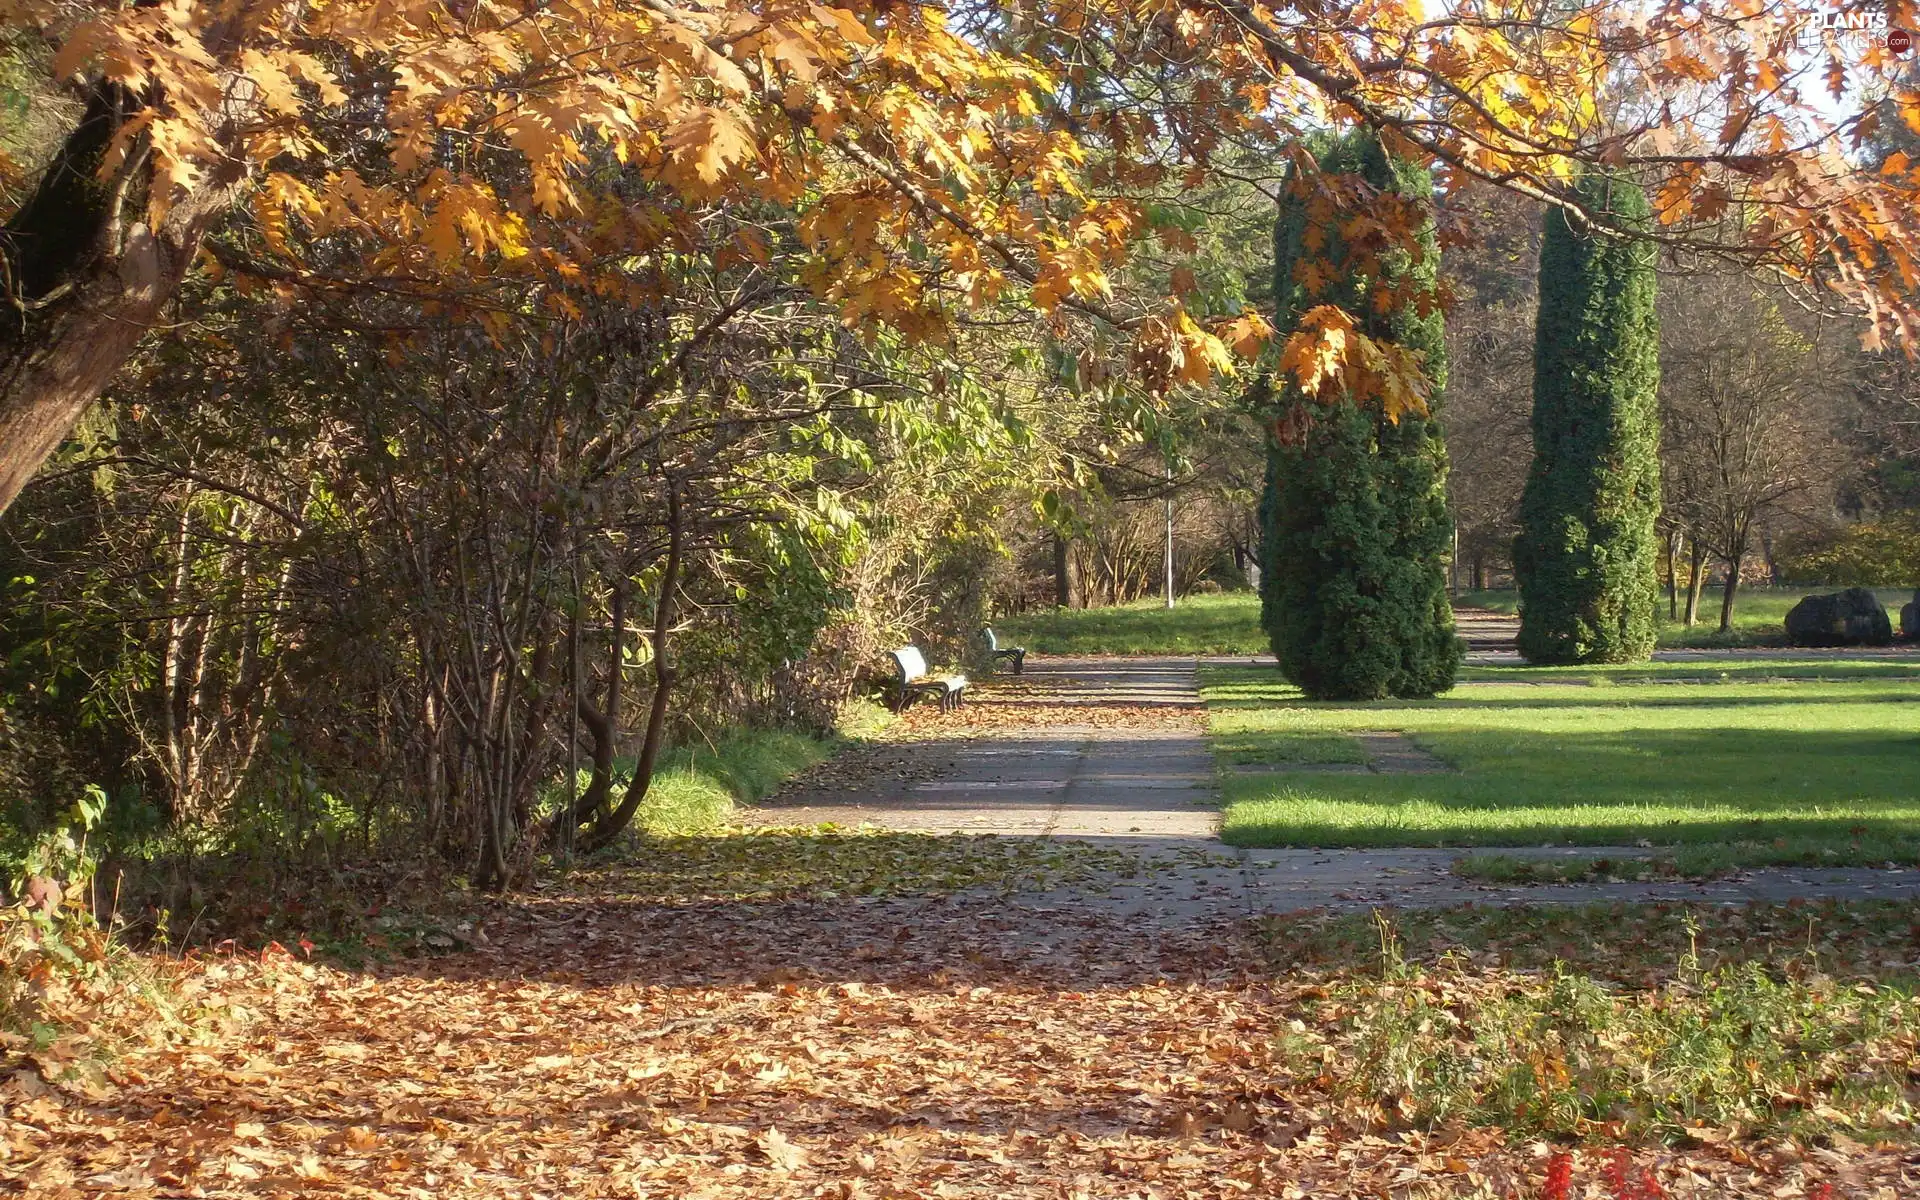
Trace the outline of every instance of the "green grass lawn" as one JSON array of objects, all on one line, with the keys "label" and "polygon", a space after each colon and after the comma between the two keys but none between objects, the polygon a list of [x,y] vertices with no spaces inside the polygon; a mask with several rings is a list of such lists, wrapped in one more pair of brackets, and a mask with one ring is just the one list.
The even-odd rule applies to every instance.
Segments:
[{"label": "green grass lawn", "polygon": [[[1699,623],[1690,628],[1679,621],[1669,620],[1664,591],[1656,613],[1661,623],[1660,644],[1663,648],[1708,648],[1785,645],[1784,620],[1787,611],[1807,595],[1830,593],[1840,589],[1831,587],[1800,588],[1745,587],[1737,594],[1732,628],[1726,633],[1719,631],[1720,591],[1714,587],[1702,593]],[[1465,592],[1453,600],[1457,607],[1477,607],[1505,613],[1517,612],[1517,593],[1510,589]],[[1897,632],[1899,609],[1914,595],[1910,590],[1875,589]]]},{"label": "green grass lawn", "polygon": [[1693,661],[1548,667],[1519,665],[1463,666],[1458,678],[1463,683],[1546,684],[1581,684],[1598,687],[1651,682],[1683,682],[1704,683],[1879,679],[1920,681],[1920,656],[1895,649],[1879,656],[1835,658],[1789,657],[1757,651],[1734,658],[1722,656]]},{"label": "green grass lawn", "polygon": [[[1157,599],[1123,606],[1077,610],[1052,610],[1003,619],[995,625],[1009,641],[1020,642],[1037,654],[1266,654],[1271,649],[1259,625],[1259,598],[1250,592],[1183,598],[1171,612]],[[1718,630],[1718,593],[1703,596],[1702,623],[1691,628],[1665,619],[1664,596],[1659,610],[1663,648],[1784,645],[1783,621],[1786,611],[1806,595],[1835,590],[1830,588],[1753,588],[1744,589],[1737,600],[1733,631],[1723,636]],[[1510,590],[1466,592],[1455,598],[1456,607],[1478,607],[1509,613],[1516,611],[1517,594]],[[1912,594],[1898,589],[1880,589],[1877,593],[1897,625],[1897,612]]]},{"label": "green grass lawn", "polygon": [[1719,862],[1920,863],[1920,682],[1863,679],[1804,682],[1622,683],[1595,689],[1489,685],[1462,689],[1433,701],[1308,704],[1270,668],[1206,668],[1202,680],[1216,751],[1228,762],[1300,763],[1353,761],[1359,756],[1349,734],[1363,730],[1400,730],[1457,769],[1447,775],[1319,775],[1307,772],[1235,773],[1225,778],[1223,837],[1241,845],[1404,846],[1654,845],[1709,850]]},{"label": "green grass lawn", "polygon": [[1175,609],[1167,610],[1159,599],[1112,607],[1072,610],[1050,610],[997,620],[995,626],[1005,642],[1020,644],[1039,655],[1146,654],[1268,654],[1268,642],[1259,625],[1259,598],[1250,592],[1180,598]]}]

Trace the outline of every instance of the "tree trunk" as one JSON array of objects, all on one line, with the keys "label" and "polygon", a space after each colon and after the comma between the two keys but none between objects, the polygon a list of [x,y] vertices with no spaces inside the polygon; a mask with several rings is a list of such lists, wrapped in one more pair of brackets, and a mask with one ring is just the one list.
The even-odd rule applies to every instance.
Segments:
[{"label": "tree trunk", "polygon": [[1476,550],[1472,560],[1472,588],[1477,592],[1486,590],[1486,575],[1484,554],[1480,551]]},{"label": "tree trunk", "polygon": [[1677,530],[1669,533],[1666,540],[1667,591],[1668,595],[1669,621],[1677,620],[1679,615],[1678,606],[1678,589],[1677,582],[1678,556],[1682,539],[1681,535]]},{"label": "tree trunk", "polygon": [[1731,624],[1740,575],[1740,564],[1744,555],[1729,558],[1723,591],[1719,630],[1724,633],[1731,631]]},{"label": "tree trunk", "polygon": [[668,492],[669,549],[661,581],[652,634],[654,686],[646,731],[634,774],[618,808],[594,826],[581,843],[581,854],[591,854],[611,844],[629,825],[648,792],[662,742],[674,673],[668,659],[668,642],[675,611],[675,593],[683,551],[682,506],[677,483],[670,481]]},{"label": "tree trunk", "polygon": [[599,817],[605,810],[612,790],[614,761],[622,704],[625,579],[618,572],[613,581],[611,607],[612,632],[609,653],[609,676],[603,708],[595,706],[583,693],[579,700],[579,715],[593,739],[590,784],[577,801],[572,816],[572,828],[563,824],[555,827],[557,831],[568,832]]},{"label": "tree trunk", "polygon": [[1067,537],[1056,531],[1053,536],[1053,565],[1055,608],[1072,608],[1072,589],[1070,548]]},{"label": "tree trunk", "polygon": [[1684,618],[1685,625],[1690,628],[1697,624],[1701,594],[1705,581],[1703,548],[1697,538],[1689,538],[1690,564],[1689,583]]},{"label": "tree trunk", "polygon": [[426,760],[422,775],[427,805],[427,825],[430,841],[437,846],[442,828],[445,804],[444,781],[445,750],[437,691],[430,686],[422,689],[420,726],[425,745]]},{"label": "tree trunk", "polygon": [[102,85],[92,89],[85,114],[44,173],[34,194],[0,232],[0,475],[0,510],[2,514],[128,359],[190,270],[206,231],[232,203],[245,173],[237,156],[202,180],[194,192],[177,200],[157,230],[142,220],[150,169],[148,153],[140,139],[115,174],[103,180],[98,171],[115,131],[138,106],[118,88]]},{"label": "tree trunk", "polygon": [[526,674],[526,687],[529,693],[523,734],[521,738],[522,751],[512,778],[511,795],[515,829],[526,829],[533,819],[533,794],[545,766],[540,751],[547,738],[547,724],[551,709],[551,692],[543,683],[555,648],[548,637],[541,636],[530,659]]}]

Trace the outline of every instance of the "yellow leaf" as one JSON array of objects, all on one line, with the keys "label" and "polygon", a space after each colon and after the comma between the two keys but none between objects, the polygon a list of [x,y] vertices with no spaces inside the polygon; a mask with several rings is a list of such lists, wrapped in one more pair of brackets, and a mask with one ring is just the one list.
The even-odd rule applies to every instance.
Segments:
[{"label": "yellow leaf", "polygon": [[345,104],[347,97],[332,71],[312,55],[297,50],[280,50],[277,57],[288,74],[313,86],[318,93],[321,104],[329,107]]},{"label": "yellow leaf", "polygon": [[774,1168],[780,1171],[792,1171],[803,1165],[807,1159],[804,1149],[791,1143],[777,1128],[769,1128],[758,1140],[758,1146]]},{"label": "yellow leaf", "polygon": [[820,6],[813,9],[814,16],[821,21],[832,25],[839,36],[856,45],[874,45],[873,36],[855,14],[844,9]]},{"label": "yellow leaf", "polygon": [[773,59],[783,65],[793,77],[803,82],[813,82],[818,76],[818,55],[814,45],[787,29],[776,27],[771,34],[770,52]]},{"label": "yellow leaf", "polygon": [[241,51],[239,61],[241,71],[257,88],[259,101],[268,111],[285,116],[297,115],[302,109],[301,101],[293,80],[277,61],[263,52],[249,48]]},{"label": "yellow leaf", "polygon": [[691,169],[700,182],[710,186],[718,182],[730,165],[753,157],[755,149],[749,128],[729,111],[710,107],[701,107],[674,126],[667,139],[667,147],[676,162]]}]

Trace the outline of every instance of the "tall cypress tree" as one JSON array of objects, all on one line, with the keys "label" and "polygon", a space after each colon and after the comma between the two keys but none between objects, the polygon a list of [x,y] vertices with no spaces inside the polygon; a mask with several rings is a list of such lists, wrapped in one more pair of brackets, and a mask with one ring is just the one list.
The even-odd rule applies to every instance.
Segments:
[{"label": "tall cypress tree", "polygon": [[[1347,399],[1323,405],[1284,380],[1275,388],[1267,410],[1288,436],[1271,440],[1263,500],[1262,618],[1283,673],[1316,700],[1430,696],[1451,687],[1462,656],[1446,594],[1444,569],[1452,537],[1445,492],[1446,452],[1436,413],[1445,380],[1444,329],[1435,297],[1439,255],[1431,221],[1432,181],[1425,168],[1389,156],[1369,131],[1323,143],[1317,156],[1324,173],[1358,175],[1381,192],[1395,192],[1429,211],[1415,254],[1393,249],[1377,257],[1378,280],[1337,232],[1353,213],[1311,214],[1289,188],[1274,229],[1277,326],[1284,335],[1312,307],[1333,302],[1358,318],[1362,333],[1419,352],[1432,389],[1430,412],[1391,419],[1375,404]],[[1295,273],[1295,264],[1307,256],[1313,239],[1314,278],[1331,282],[1311,290]]]},{"label": "tall cypress tree", "polygon": [[[1657,284],[1650,244],[1575,228],[1562,210],[1548,211],[1540,261],[1540,297],[1536,329],[1533,425],[1534,457],[1520,508],[1521,531],[1514,544],[1514,566],[1520,593],[1520,652],[1533,663],[1621,662],[1648,658],[1656,642],[1656,519],[1659,513]],[[1577,182],[1585,203],[1633,227],[1649,220],[1649,205],[1640,187],[1616,175],[1593,171]]]}]

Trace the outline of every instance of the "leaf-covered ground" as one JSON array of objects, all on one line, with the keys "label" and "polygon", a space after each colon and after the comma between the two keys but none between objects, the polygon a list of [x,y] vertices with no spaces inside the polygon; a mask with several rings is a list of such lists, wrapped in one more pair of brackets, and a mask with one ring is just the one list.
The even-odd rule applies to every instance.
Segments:
[{"label": "leaf-covered ground", "polygon": [[1155,868],[1136,854],[1075,841],[973,834],[935,834],[830,826],[722,828],[706,835],[646,839],[627,861],[582,872],[576,883],[610,900],[675,904],[712,900],[838,899],[844,897],[942,895],[974,891],[1003,894],[1099,884],[1111,878],[1130,878]]},{"label": "leaf-covered ground", "polygon": [[[620,861],[585,867],[514,900],[482,903],[414,930],[397,916],[384,953],[360,969],[277,950],[166,968],[172,1024],[137,1024],[134,1003],[50,1013],[67,1027],[5,1042],[0,1075],[0,1188],[37,1197],[93,1196],[1003,1198],[1386,1197],[1895,1200],[1918,1194],[1920,920],[1912,904],[1411,913],[1384,928],[1366,917],[1296,914],[1251,923],[1154,910],[1130,919],[1099,903],[1094,883],[1115,873],[1110,850],[1022,839],[775,828],[640,840]],[[809,787],[851,791],[902,778],[971,725],[927,710],[900,725],[901,739],[816,767]],[[1036,680],[988,691],[961,713],[1018,728],[1089,711]],[[1123,720],[1194,723],[1187,706],[1147,703]]]},{"label": "leaf-covered ground", "polygon": [[[466,951],[355,972],[285,959],[214,967],[201,977],[221,1016],[194,1042],[129,1054],[95,1083],[61,1083],[58,1053],[26,1059],[1,1084],[0,1178],[36,1198],[115,1193],[178,1196],[924,1197],[1538,1196],[1555,1168],[1601,1197],[1620,1164],[1603,1140],[1561,1143],[1456,1118],[1422,1130],[1341,1084],[1339,1064],[1302,1070],[1299,1036],[1342,1037],[1339,1008],[1380,980],[1356,925],[1315,921],[1266,928],[1264,942],[1221,927],[1155,932],[1095,915],[1024,910],[984,900],[888,900],[655,907],[579,895],[499,906]],[[1920,1159],[1897,1138],[1844,1131],[1802,1141],[1702,1128],[1676,1147],[1644,1142],[1631,1155],[1671,1197],[1908,1197],[1920,1183]],[[1425,924],[1409,935],[1413,966],[1442,945],[1484,955],[1451,989],[1514,987],[1529,978],[1457,929]],[[1877,955],[1913,956],[1907,912],[1891,908],[1845,932],[1863,965]],[[1292,952],[1309,940],[1337,964]],[[1650,936],[1651,963],[1673,947]],[[1529,944],[1524,925],[1499,936]],[[1778,918],[1782,938],[1802,915]]]},{"label": "leaf-covered ground", "polygon": [[945,715],[931,705],[911,707],[892,736],[937,739],[963,738],[984,733],[1052,727],[1137,728],[1201,731],[1204,727],[1205,709],[1199,704],[1095,702],[1076,700],[1068,693],[1030,679],[997,680],[993,688]]}]

